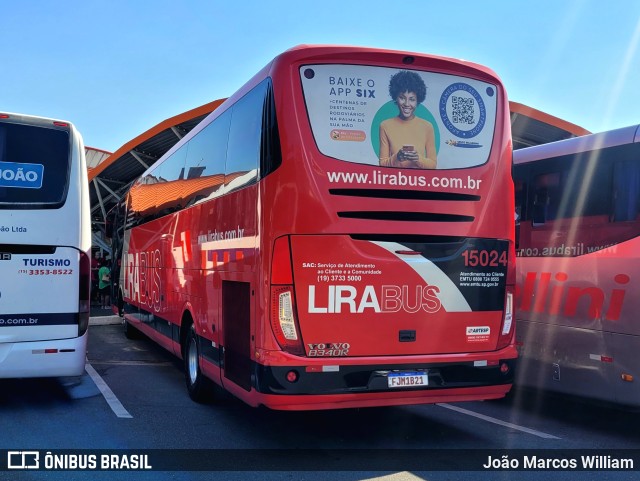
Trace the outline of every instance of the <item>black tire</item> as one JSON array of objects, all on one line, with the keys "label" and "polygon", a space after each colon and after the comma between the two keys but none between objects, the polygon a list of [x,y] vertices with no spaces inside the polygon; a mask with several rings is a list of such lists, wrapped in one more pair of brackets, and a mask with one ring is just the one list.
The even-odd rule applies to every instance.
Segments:
[{"label": "black tire", "polygon": [[138,339],[141,337],[141,333],[127,321],[123,318],[122,323],[123,321],[123,327],[124,333],[126,338],[129,339],[133,340]]},{"label": "black tire", "polygon": [[188,329],[183,348],[183,354],[185,377],[186,384],[189,395],[192,400],[198,403],[204,403],[210,401],[212,394],[212,390],[210,384],[201,371],[199,363],[200,355],[200,349],[194,325],[190,322]]},{"label": "black tire", "polygon": [[118,307],[118,315],[123,318],[124,316],[124,302],[122,292],[120,289],[118,292],[117,309]]}]

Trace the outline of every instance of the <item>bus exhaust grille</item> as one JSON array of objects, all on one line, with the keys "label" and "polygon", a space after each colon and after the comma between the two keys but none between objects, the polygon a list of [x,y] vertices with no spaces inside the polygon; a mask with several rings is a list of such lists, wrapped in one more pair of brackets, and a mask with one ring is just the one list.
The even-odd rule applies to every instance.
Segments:
[{"label": "bus exhaust grille", "polygon": [[406,190],[376,189],[329,189],[329,194],[334,195],[356,197],[411,200],[455,201],[466,201],[475,202],[480,201],[481,197],[477,195],[459,193]]},{"label": "bus exhaust grille", "polygon": [[421,222],[472,222],[475,218],[472,216],[451,214],[414,212],[380,211],[354,211],[350,212],[338,212],[338,217],[345,218],[375,220]]},{"label": "bus exhaust grille", "polygon": [[399,234],[350,234],[350,237],[355,240],[361,240],[373,242],[393,242],[401,244],[461,244],[467,241],[467,237],[453,236],[431,235]]}]

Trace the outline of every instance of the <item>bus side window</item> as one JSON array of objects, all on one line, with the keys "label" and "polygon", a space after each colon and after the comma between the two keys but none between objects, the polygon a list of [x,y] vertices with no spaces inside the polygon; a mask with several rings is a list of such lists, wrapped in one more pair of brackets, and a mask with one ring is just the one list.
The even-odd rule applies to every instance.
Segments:
[{"label": "bus side window", "polygon": [[185,165],[185,181],[192,186],[186,192],[185,205],[190,206],[224,194],[224,169],[226,160],[227,142],[231,117],[231,111],[227,110],[194,136],[189,142],[189,148]]},{"label": "bus side window", "polygon": [[634,221],[637,219],[640,208],[640,168],[637,160],[625,160],[614,163],[614,172],[612,208],[611,218],[613,222]]},{"label": "bus side window", "polygon": [[540,226],[551,220],[556,219],[561,199],[560,179],[561,175],[559,172],[555,172],[537,176],[534,181],[534,196],[532,216],[533,226]]},{"label": "bus side window", "polygon": [[263,111],[267,82],[265,80],[242,98],[233,106],[227,153],[227,160],[225,172],[225,188],[229,192],[257,182],[261,148]]},{"label": "bus side window", "polygon": [[4,127],[0,125],[0,161],[5,161],[5,155],[6,131]]},{"label": "bus side window", "polygon": [[533,226],[537,226],[544,225],[546,221],[546,215],[547,207],[549,200],[548,193],[546,188],[536,188],[534,195],[534,199],[532,216],[532,220]]},{"label": "bus side window", "polygon": [[514,185],[515,187],[515,245],[517,249],[519,247],[520,235],[520,227],[522,219],[523,211],[523,207],[525,199],[526,185],[520,180],[516,180]]}]

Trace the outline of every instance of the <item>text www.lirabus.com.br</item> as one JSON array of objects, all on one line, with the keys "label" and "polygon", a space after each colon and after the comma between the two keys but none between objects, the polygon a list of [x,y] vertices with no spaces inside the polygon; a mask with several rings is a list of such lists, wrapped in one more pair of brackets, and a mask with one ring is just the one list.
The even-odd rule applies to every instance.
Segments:
[{"label": "text www.lirabus.com.br", "polygon": [[425,187],[479,190],[482,180],[473,178],[469,176],[465,179],[458,177],[437,177],[439,176],[428,177],[424,175],[414,174],[406,174],[402,172],[386,172],[374,170],[372,176],[367,173],[335,172],[327,172],[328,178],[331,183],[345,183],[369,185]]}]

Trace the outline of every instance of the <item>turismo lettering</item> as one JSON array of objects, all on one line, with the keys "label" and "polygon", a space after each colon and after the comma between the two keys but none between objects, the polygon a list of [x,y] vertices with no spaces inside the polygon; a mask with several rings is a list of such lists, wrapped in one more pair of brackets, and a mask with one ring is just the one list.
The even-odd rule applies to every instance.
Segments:
[{"label": "turismo lettering", "polygon": [[71,265],[71,261],[68,259],[43,259],[23,258],[24,266],[31,267],[68,267]]}]

